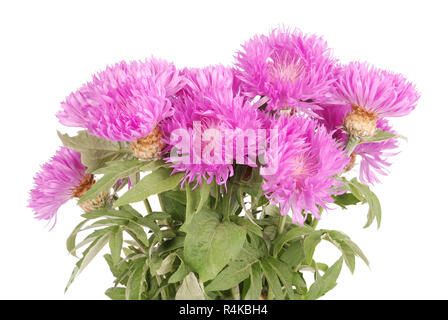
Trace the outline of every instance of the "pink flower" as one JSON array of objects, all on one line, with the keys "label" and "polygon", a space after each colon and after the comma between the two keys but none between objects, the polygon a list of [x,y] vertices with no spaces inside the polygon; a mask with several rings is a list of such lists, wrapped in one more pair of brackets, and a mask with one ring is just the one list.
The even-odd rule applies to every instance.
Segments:
[{"label": "pink flower", "polygon": [[327,203],[333,202],[332,196],[338,192],[336,188],[341,184],[333,177],[343,171],[350,160],[337,142],[333,139],[324,126],[320,125],[314,120],[297,116],[283,116],[272,121],[272,126],[278,129],[278,135],[270,137],[268,150],[266,155],[267,167],[261,172],[265,180],[263,189],[272,203],[280,205],[280,213],[285,216],[291,208],[293,222],[303,224],[310,212],[315,218],[320,219],[318,206],[327,209]]},{"label": "pink flower", "polygon": [[37,219],[50,220],[54,218],[56,223],[56,214],[60,206],[61,206],[73,197],[76,190],[86,176],[85,172],[87,168],[81,163],[81,157],[79,153],[65,147],[61,147],[51,159],[42,166],[42,170],[34,177],[34,187],[30,193],[29,207],[33,210]]},{"label": "pink flower", "polygon": [[241,81],[242,92],[249,97],[253,98],[259,95],[269,99],[267,110],[277,110],[287,108],[296,108],[306,112],[317,107],[313,102],[326,101],[326,97],[334,80],[334,62],[326,43],[320,38],[314,35],[305,35],[299,31],[282,28],[274,29],[268,36],[263,35],[254,37],[243,45],[243,50],[237,53],[237,76]]},{"label": "pink flower", "polygon": [[[372,185],[381,181],[377,178],[377,174],[386,175],[388,174],[387,168],[392,164],[387,160],[390,157],[398,154],[398,148],[399,144],[397,139],[387,139],[389,140],[371,143],[362,143],[357,146],[354,151],[354,154],[361,156],[360,171],[360,175],[359,177],[361,182]],[[379,119],[377,122],[377,128],[396,134],[386,119]]]},{"label": "pink flower", "polygon": [[[358,155],[361,159],[359,177],[361,182],[372,185],[380,181],[376,174],[387,175],[387,169],[391,164],[388,160],[388,158],[397,154],[398,143],[398,139],[390,139],[382,141],[367,143],[362,143],[356,146],[352,154],[355,159]],[[345,145],[349,135],[343,130],[344,119],[351,109],[350,105],[322,105],[322,109],[316,112],[320,117],[318,121],[323,124],[336,140]],[[376,123],[376,128],[392,133],[396,133],[391,127],[386,119],[378,119]]]},{"label": "pink flower", "polygon": [[146,136],[164,119],[172,114],[172,108],[170,100],[183,86],[183,81],[176,70],[174,65],[165,61],[153,58],[147,61],[141,62],[134,61],[129,63],[121,62],[94,76],[92,81],[84,85],[77,91],[68,96],[57,116],[62,124],[74,127],[82,127],[88,129],[90,133],[98,137],[116,141],[135,141]]},{"label": "pink flower", "polygon": [[[185,78],[186,84],[182,92],[191,97],[201,94],[205,96],[210,96],[211,95],[216,99],[220,99],[224,100],[228,99],[227,95],[234,96],[239,92],[239,81],[235,77],[233,69],[222,65],[217,65],[215,66],[210,66],[203,68],[186,68],[181,71],[181,75]],[[223,97],[219,96],[221,95],[226,95]]]},{"label": "pink flower", "polygon": [[[171,151],[180,140],[171,134],[182,131],[188,141],[188,150],[182,150],[182,154],[189,153],[188,161],[180,162],[178,158],[168,157],[166,161],[172,163],[175,172],[186,172],[184,182],[200,184],[204,178],[208,184],[214,180],[218,184],[223,186],[234,173],[232,164],[237,157],[236,153],[237,139],[249,131],[257,136],[257,130],[263,127],[262,114],[241,96],[235,95],[233,74],[230,69],[217,66],[191,70],[186,77],[189,83],[178,97],[173,100],[174,112],[172,117],[163,122],[162,128]],[[243,150],[242,158],[246,163],[251,164],[247,158],[248,150]],[[248,141],[246,149],[255,148],[253,141]]]},{"label": "pink flower", "polygon": [[377,69],[365,63],[353,62],[340,69],[338,79],[335,85],[335,95],[342,103],[361,108],[381,118],[386,117],[394,117],[405,116],[415,109],[419,96],[414,85],[406,80],[402,75],[396,74],[383,70]]}]

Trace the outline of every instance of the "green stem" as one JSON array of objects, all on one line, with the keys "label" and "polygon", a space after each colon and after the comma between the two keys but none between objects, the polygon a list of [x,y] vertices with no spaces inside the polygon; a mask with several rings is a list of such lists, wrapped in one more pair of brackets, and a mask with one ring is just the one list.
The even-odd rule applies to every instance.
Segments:
[{"label": "green stem", "polygon": [[223,200],[223,207],[224,221],[230,221],[230,205],[232,197],[233,184],[229,182],[229,186],[226,194],[224,195]]},{"label": "green stem", "polygon": [[234,286],[236,287],[231,288],[231,293],[233,300],[240,300],[240,295],[239,286]]},{"label": "green stem", "polygon": [[[169,298],[165,290],[165,288],[162,288],[160,292],[162,300],[169,300]],[[160,286],[162,282],[161,277],[158,275],[156,275],[156,280],[159,287],[160,287]]]},{"label": "green stem", "polygon": [[163,200],[160,193],[159,195],[158,193],[158,198],[159,202],[162,212],[163,212],[167,213]]},{"label": "green stem", "polygon": [[147,213],[150,214],[153,212],[149,202],[148,199],[144,199],[143,202],[144,202]]},{"label": "green stem", "polygon": [[311,226],[313,229],[317,229],[316,228],[318,224],[319,220],[314,218],[311,224]]},{"label": "green stem", "polygon": [[277,237],[281,234],[283,233],[286,221],[287,215],[283,215],[285,216],[281,216],[280,219],[277,230]]},{"label": "green stem", "polygon": [[273,292],[271,288],[268,288],[268,293],[267,300],[274,300],[274,296]]},{"label": "green stem", "polygon": [[356,147],[360,142],[360,138],[354,135],[350,135],[347,141],[346,145],[345,150],[348,154],[348,155],[352,155],[351,154]]},{"label": "green stem", "polygon": [[190,221],[192,217],[194,208],[194,205],[192,197],[191,187],[189,183],[187,183],[186,186],[186,211],[185,224],[188,224]]}]

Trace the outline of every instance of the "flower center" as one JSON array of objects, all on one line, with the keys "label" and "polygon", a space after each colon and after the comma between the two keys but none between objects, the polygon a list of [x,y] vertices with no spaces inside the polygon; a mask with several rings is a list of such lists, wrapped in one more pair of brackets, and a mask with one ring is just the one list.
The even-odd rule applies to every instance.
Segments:
[{"label": "flower center", "polygon": [[315,156],[313,156],[310,154],[301,154],[296,158],[295,163],[295,168],[292,177],[297,180],[298,183],[300,184],[307,178],[317,173],[317,166],[318,162]]},{"label": "flower center", "polygon": [[94,177],[95,176],[91,174],[87,174],[82,180],[79,185],[75,188],[73,189],[72,193],[72,197],[75,198],[81,198],[92,186],[95,182]]},{"label": "flower center", "polygon": [[353,106],[351,112],[345,117],[344,121],[344,125],[347,132],[359,138],[368,138],[373,136],[377,128],[377,121],[378,117],[375,113],[367,111],[361,107],[357,106]]},{"label": "flower center", "polygon": [[163,134],[161,128],[158,126],[156,126],[151,133],[147,136],[137,140],[137,141],[132,143],[131,147],[135,156],[140,159],[147,160],[152,160],[160,158],[162,151],[165,146],[163,139]]},{"label": "flower center", "polygon": [[[76,188],[73,189],[72,193],[72,197],[80,199],[95,183],[94,174],[87,174]],[[99,209],[105,206],[109,197],[106,193],[102,192],[99,196],[94,199],[78,204],[86,212],[87,212]]]},{"label": "flower center", "polygon": [[272,62],[271,73],[271,77],[273,81],[279,80],[284,81],[288,81],[292,83],[296,82],[305,69],[304,65],[300,63],[300,58],[299,60],[287,59],[276,59],[274,58]]}]

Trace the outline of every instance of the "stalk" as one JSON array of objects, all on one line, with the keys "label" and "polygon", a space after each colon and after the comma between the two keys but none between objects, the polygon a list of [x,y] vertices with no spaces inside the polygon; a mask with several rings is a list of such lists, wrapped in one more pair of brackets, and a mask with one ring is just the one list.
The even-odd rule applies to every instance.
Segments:
[{"label": "stalk", "polygon": [[191,219],[193,214],[194,206],[193,200],[192,198],[191,187],[189,183],[187,183],[186,186],[186,210],[185,225],[189,223]]},{"label": "stalk", "polygon": [[351,154],[356,147],[360,142],[360,138],[355,135],[350,134],[349,139],[348,137],[347,143],[345,147],[345,151],[347,151],[348,155],[352,155]]},{"label": "stalk", "polygon": [[280,219],[277,230],[277,237],[283,233],[286,221],[287,215],[283,215],[285,216],[281,216]]},{"label": "stalk", "polygon": [[152,213],[153,212],[149,202],[148,199],[144,199],[143,201],[145,205],[146,210],[148,214],[148,215]]},{"label": "stalk", "polygon": [[231,199],[232,195],[233,185],[232,183],[229,183],[229,186],[226,194],[224,195],[223,200],[223,207],[224,221],[230,222],[230,207]]}]

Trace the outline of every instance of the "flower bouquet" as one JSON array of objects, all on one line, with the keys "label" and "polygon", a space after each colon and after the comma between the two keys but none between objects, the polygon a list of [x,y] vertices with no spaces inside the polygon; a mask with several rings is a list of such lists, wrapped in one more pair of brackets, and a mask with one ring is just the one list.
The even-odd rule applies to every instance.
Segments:
[{"label": "flower bouquet", "polygon": [[[55,222],[57,211],[68,200],[75,198],[82,211],[81,220],[67,239],[67,250],[79,259],[68,282],[67,288],[99,252],[103,252],[115,280],[105,294],[112,299],[318,299],[334,287],[344,263],[353,273],[357,256],[368,264],[367,258],[356,244],[343,232],[317,228],[318,222],[327,210],[338,206],[344,209],[359,204],[368,204],[366,227],[381,221],[381,207],[378,199],[371,189],[390,164],[388,158],[396,153],[400,136],[394,131],[386,118],[405,116],[415,108],[419,96],[414,86],[399,75],[375,68],[366,63],[353,62],[346,65],[338,63],[322,38],[282,27],[267,34],[253,37],[235,54],[235,65],[178,69],[171,63],[154,58],[143,61],[121,62],[107,68],[65,99],[57,116],[63,125],[82,128],[75,136],[58,133],[63,145],[36,176],[29,203],[37,218]],[[314,259],[316,246],[326,240],[340,250],[341,258],[329,265]],[[358,160],[361,168],[354,170]]]}]

